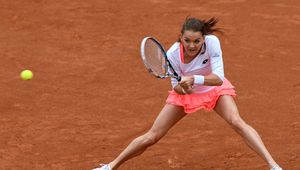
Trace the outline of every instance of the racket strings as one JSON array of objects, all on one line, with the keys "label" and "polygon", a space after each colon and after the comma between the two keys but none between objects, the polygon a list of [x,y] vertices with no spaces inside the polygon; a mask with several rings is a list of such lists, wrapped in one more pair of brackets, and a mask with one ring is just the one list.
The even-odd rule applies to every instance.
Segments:
[{"label": "racket strings", "polygon": [[151,70],[155,75],[160,76],[165,76],[166,74],[166,61],[163,53],[158,45],[150,39],[148,39],[145,44],[145,59],[146,64]]}]

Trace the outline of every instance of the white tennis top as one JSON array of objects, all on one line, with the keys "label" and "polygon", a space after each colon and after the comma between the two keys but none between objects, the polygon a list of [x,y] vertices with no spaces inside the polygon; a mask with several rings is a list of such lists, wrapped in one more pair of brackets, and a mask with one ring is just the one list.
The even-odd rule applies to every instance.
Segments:
[{"label": "white tennis top", "polygon": [[[214,35],[205,35],[205,45],[203,45],[202,50],[190,63],[184,65],[183,58],[183,49],[182,45],[178,42],[174,43],[167,52],[168,58],[171,64],[178,75],[182,76],[201,75],[205,76],[213,73],[220,77],[224,81],[224,72],[222,54],[220,43],[219,39]],[[198,84],[194,84],[194,93],[203,93],[212,90],[216,86],[207,86]],[[173,89],[178,83],[175,78],[171,78],[171,82]]]}]

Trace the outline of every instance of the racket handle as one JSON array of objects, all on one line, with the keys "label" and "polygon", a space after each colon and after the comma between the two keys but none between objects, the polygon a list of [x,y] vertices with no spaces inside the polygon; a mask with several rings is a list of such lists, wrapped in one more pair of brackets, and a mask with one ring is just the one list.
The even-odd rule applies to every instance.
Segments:
[{"label": "racket handle", "polygon": [[176,78],[179,83],[181,80],[181,76],[177,76]]}]

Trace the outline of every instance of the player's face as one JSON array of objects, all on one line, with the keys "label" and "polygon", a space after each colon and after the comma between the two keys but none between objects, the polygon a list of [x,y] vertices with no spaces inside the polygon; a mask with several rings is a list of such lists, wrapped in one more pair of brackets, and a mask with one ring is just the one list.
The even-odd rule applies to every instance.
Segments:
[{"label": "player's face", "polygon": [[184,53],[189,57],[196,57],[200,51],[202,46],[204,42],[204,37],[201,32],[197,32],[189,30],[186,30],[181,36],[181,41],[183,45],[184,49]]}]

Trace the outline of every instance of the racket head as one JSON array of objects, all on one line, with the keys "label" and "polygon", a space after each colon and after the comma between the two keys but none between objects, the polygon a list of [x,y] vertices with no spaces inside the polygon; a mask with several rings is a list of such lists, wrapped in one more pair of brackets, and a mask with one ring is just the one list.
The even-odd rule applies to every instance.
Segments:
[{"label": "racket head", "polygon": [[142,40],[141,45],[141,57],[144,64],[148,71],[155,76],[159,78],[164,78],[168,77],[168,69],[167,56],[165,51],[158,41],[152,37],[146,37]]}]

